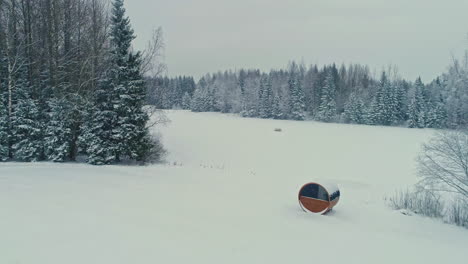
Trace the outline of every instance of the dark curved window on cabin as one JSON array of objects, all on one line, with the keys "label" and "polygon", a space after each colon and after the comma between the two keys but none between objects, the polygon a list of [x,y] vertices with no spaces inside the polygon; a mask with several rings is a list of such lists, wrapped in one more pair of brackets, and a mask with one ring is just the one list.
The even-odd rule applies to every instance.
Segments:
[{"label": "dark curved window on cabin", "polygon": [[309,184],[311,185],[306,185],[301,191],[300,196],[303,196],[321,200],[328,201],[329,201],[328,194],[327,192],[322,186],[314,184]]},{"label": "dark curved window on cabin", "polygon": [[330,200],[332,201],[340,197],[340,192],[339,190],[335,192],[330,195]]}]

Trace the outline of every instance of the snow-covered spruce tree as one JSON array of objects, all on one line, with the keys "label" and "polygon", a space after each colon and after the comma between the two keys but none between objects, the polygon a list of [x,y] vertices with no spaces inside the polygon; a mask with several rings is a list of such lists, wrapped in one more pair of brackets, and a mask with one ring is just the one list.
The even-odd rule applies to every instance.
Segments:
[{"label": "snow-covered spruce tree", "polygon": [[69,159],[73,137],[72,130],[73,121],[71,117],[72,109],[69,101],[65,99],[51,99],[49,102],[50,113],[49,114],[49,120],[45,132],[45,142],[44,144],[46,159],[55,162],[63,162]]},{"label": "snow-covered spruce tree", "polygon": [[444,93],[444,89],[441,82],[440,78],[436,78],[432,83],[426,86],[426,106],[427,110],[425,123],[426,127],[431,128],[447,128],[447,122],[448,118],[447,113],[446,102],[447,98],[445,98]]},{"label": "snow-covered spruce tree", "polygon": [[386,110],[387,110],[387,120],[386,120],[388,125],[395,125],[401,122],[401,112],[400,110],[402,106],[402,99],[401,95],[399,91],[400,87],[393,82],[389,82],[388,85],[389,85],[387,93],[387,98],[389,102],[389,103]]},{"label": "snow-covered spruce tree", "polygon": [[397,88],[389,81],[387,77],[385,72],[383,72],[381,78],[380,82],[377,88],[377,92],[374,98],[370,108],[368,117],[370,122],[369,124],[376,125],[383,125],[387,126],[395,124],[398,122],[399,102],[399,97]]},{"label": "snow-covered spruce tree", "polygon": [[446,123],[447,127],[452,129],[468,127],[468,103],[468,91],[467,87],[468,81],[468,52],[462,61],[454,60],[452,65],[449,66],[448,72],[442,75],[439,87],[443,96],[447,115]]},{"label": "snow-covered spruce tree", "polygon": [[258,117],[262,118],[266,118],[266,114],[264,110],[264,100],[265,82],[266,82],[265,77],[262,76],[260,80],[260,85],[258,91],[258,107],[257,105],[258,111]]},{"label": "snow-covered spruce tree", "polygon": [[140,71],[141,62],[139,53],[134,54],[129,54],[127,64],[127,80],[124,81],[123,86],[118,86],[119,88],[124,87],[124,89],[120,89],[119,98],[117,108],[118,125],[113,134],[113,138],[117,143],[117,162],[123,156],[127,157],[133,160],[142,161],[146,159],[151,151],[150,136],[149,131],[146,125],[149,119],[148,114],[144,111],[143,106],[146,97],[144,81]]},{"label": "snow-covered spruce tree", "polygon": [[206,104],[208,109],[207,110],[207,111],[212,112],[218,112],[220,111],[219,100],[217,93],[217,87],[210,87],[210,88],[207,93],[207,102]]},{"label": "snow-covered spruce tree", "polygon": [[131,42],[135,37],[128,17],[125,17],[125,10],[123,6],[123,0],[114,0],[113,5],[111,23],[111,48],[108,68],[95,91],[93,104],[89,107],[88,120],[85,124],[80,139],[80,144],[87,154],[89,163],[97,165],[108,164],[120,161],[125,158],[140,161],[146,160],[152,151],[152,141],[146,124],[149,118],[143,107],[146,97],[145,84],[141,72],[141,54],[131,52]]},{"label": "snow-covered spruce tree", "polygon": [[194,92],[194,94],[192,100],[190,109],[194,112],[201,112],[206,111],[206,105],[205,107],[206,101],[206,95],[205,90],[198,87]]},{"label": "snow-covered spruce tree", "polygon": [[411,128],[422,128],[426,127],[426,110],[427,112],[426,104],[426,100],[424,96],[424,85],[419,77],[415,82],[413,86],[413,93],[410,99],[410,102],[408,108],[408,126]]},{"label": "snow-covered spruce tree", "polygon": [[396,118],[395,123],[402,123],[406,121],[407,119],[407,104],[406,106],[407,98],[407,91],[405,90],[406,82],[398,82],[393,84],[393,89],[394,87],[395,91],[393,94],[395,103],[394,108],[395,106],[395,113],[396,111],[395,118]]},{"label": "snow-covered spruce tree", "polygon": [[272,116],[272,89],[271,84],[268,78],[269,77],[264,77],[260,80],[259,99],[259,117],[264,118],[271,118]]},{"label": "snow-covered spruce tree", "polygon": [[444,108],[441,104],[437,104],[430,109],[426,116],[426,127],[431,128],[437,128],[441,129],[446,127],[445,122],[446,118],[446,113]]},{"label": "snow-covered spruce tree", "polygon": [[79,138],[79,144],[81,147],[83,153],[87,155],[87,162],[96,165],[110,164],[116,160],[116,145],[113,140],[113,132],[117,125],[117,114],[113,107],[112,94],[113,90],[109,80],[102,78],[99,84],[93,95],[93,102],[87,106],[87,110],[84,119],[87,121],[83,124],[82,133]]},{"label": "snow-covered spruce tree", "polygon": [[112,130],[112,142],[115,147],[114,150],[115,161],[119,161],[125,157],[133,160],[142,161],[147,159],[152,147],[147,123],[149,119],[148,115],[143,108],[146,97],[145,83],[141,71],[142,60],[140,52],[131,52],[131,45],[132,41],[135,37],[131,27],[129,18],[125,16],[124,0],[114,0],[111,21],[111,54],[108,86],[109,84],[112,89],[112,104],[115,110],[116,116],[116,126]]},{"label": "snow-covered spruce tree", "polygon": [[426,116],[426,127],[433,128],[439,128],[439,129],[448,127],[447,126],[446,122],[447,118],[447,115],[445,107],[445,104],[441,96],[439,100],[431,104],[430,110],[428,112]]},{"label": "snow-covered spruce tree", "polygon": [[304,93],[302,89],[302,86],[300,82],[296,76],[294,72],[293,73],[292,72],[288,81],[288,86],[290,94],[290,102],[289,100],[290,108],[290,119],[295,120],[304,120],[305,118],[305,112]]},{"label": "snow-covered spruce tree", "polygon": [[182,109],[186,110],[190,109],[191,105],[191,100],[192,100],[188,92],[185,92],[182,98],[182,104],[181,102]]},{"label": "snow-covered spruce tree", "polygon": [[244,82],[244,92],[242,93],[241,102],[242,107],[241,116],[246,117],[259,117],[259,111],[260,101],[259,96],[260,80],[261,80],[259,72],[251,72],[249,71],[247,76]]},{"label": "snow-covered spruce tree", "polygon": [[266,118],[272,118],[273,114],[273,106],[272,108],[273,102],[273,95],[272,84],[270,80],[271,79],[268,79],[266,85],[266,89],[264,95],[263,106],[263,110],[266,116]]},{"label": "snow-covered spruce tree", "polygon": [[169,108],[174,109],[175,109],[181,106],[180,102],[182,97],[181,90],[181,83],[180,77],[171,81],[169,98],[170,100],[170,104]]},{"label": "snow-covered spruce tree", "polygon": [[87,157],[87,162],[94,165],[101,165],[108,164],[118,161],[120,148],[122,142],[121,131],[118,127],[119,121],[118,113],[119,107],[122,107],[121,96],[127,96],[126,91],[126,85],[128,81],[129,71],[127,65],[130,46],[133,39],[133,33],[129,27],[129,20],[124,18],[123,0],[115,0],[113,4],[111,23],[111,48],[110,57],[107,63],[107,69],[100,78],[96,88],[93,92],[92,102],[86,106],[85,122],[83,125],[82,132],[79,138],[79,144],[83,152]]},{"label": "snow-covered spruce tree", "polygon": [[0,90],[0,161],[5,161],[9,159],[9,127],[10,127],[8,114],[7,109],[4,103],[3,96],[3,95]]},{"label": "snow-covered spruce tree", "polygon": [[14,110],[12,114],[12,125],[11,134],[14,135],[14,143],[12,147],[13,155],[14,159],[27,162],[44,160],[44,131],[43,122],[41,122],[41,114],[39,110],[37,102],[31,98],[28,83],[21,78],[16,81],[15,89],[17,101],[14,107]]},{"label": "snow-covered spruce tree", "polygon": [[370,104],[366,109],[365,117],[365,121],[367,125],[378,125],[380,124],[379,121],[378,111],[375,111],[378,109],[378,105],[377,96],[373,96],[371,100],[372,100]]},{"label": "snow-covered spruce tree", "polygon": [[332,71],[330,71],[326,76],[325,83],[322,89],[321,102],[318,110],[315,117],[317,120],[325,122],[333,122],[336,117],[337,112],[335,96],[336,90],[335,84]]},{"label": "snow-covered spruce tree", "polygon": [[279,95],[275,95],[273,99],[272,106],[272,118],[275,119],[284,119],[284,114],[281,107],[281,98]]},{"label": "snow-covered spruce tree", "polygon": [[360,97],[355,93],[352,93],[349,98],[345,105],[344,109],[344,113],[345,121],[350,123],[361,124],[365,124],[365,107],[364,103]]}]

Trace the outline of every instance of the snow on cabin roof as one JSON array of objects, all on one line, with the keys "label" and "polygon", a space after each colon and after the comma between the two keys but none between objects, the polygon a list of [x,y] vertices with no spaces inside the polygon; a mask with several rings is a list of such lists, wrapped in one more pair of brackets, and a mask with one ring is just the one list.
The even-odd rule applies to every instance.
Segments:
[{"label": "snow on cabin roof", "polygon": [[339,190],[338,185],[333,182],[332,182],[325,180],[319,180],[315,182],[318,184],[319,184],[325,188],[329,194],[330,195],[331,195]]}]

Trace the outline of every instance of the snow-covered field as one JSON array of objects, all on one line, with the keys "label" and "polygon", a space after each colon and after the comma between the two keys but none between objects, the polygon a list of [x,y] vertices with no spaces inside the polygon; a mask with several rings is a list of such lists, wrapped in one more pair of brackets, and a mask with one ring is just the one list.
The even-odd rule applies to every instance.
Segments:
[{"label": "snow-covered field", "polygon": [[[82,164],[20,163],[0,164],[0,264],[116,264],[171,263],[349,263],[468,263],[468,230],[418,216],[407,216],[386,207],[383,198],[397,189],[407,187],[416,181],[414,160],[422,143],[431,136],[431,131],[302,122],[249,119],[211,113],[191,113],[183,111],[169,111],[168,115],[172,122],[161,130],[166,147],[170,152],[167,164],[143,167],[117,166],[94,167]],[[297,192],[304,183],[319,179],[331,180],[339,185],[342,193],[340,202],[331,214],[325,216],[303,213],[297,203]],[[281,128],[283,132],[275,132],[274,128]]]}]

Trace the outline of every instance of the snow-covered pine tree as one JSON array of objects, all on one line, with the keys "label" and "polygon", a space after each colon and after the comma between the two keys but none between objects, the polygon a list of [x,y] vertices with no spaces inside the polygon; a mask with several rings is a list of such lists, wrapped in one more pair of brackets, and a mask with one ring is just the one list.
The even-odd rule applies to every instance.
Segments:
[{"label": "snow-covered pine tree", "polygon": [[395,125],[399,123],[400,109],[401,105],[400,102],[400,98],[398,90],[399,87],[393,83],[389,81],[386,88],[386,99],[388,103],[386,106],[386,125],[390,126],[391,125]]},{"label": "snow-covered pine tree", "polygon": [[191,105],[191,100],[192,100],[188,92],[185,92],[182,98],[182,109],[186,110],[190,109]]},{"label": "snow-covered pine tree", "polygon": [[441,84],[442,92],[444,96],[445,107],[447,115],[447,126],[452,129],[463,128],[468,128],[468,91],[467,87],[468,81],[468,51],[461,62],[455,60],[453,64],[449,68],[448,72],[442,76]]},{"label": "snow-covered pine tree", "polygon": [[206,100],[207,100],[206,106],[207,104],[207,111],[212,112],[216,112],[220,111],[220,108],[218,102],[219,102],[217,92],[216,94],[217,88],[215,87],[210,87],[209,91],[208,89]]},{"label": "snow-covered pine tree", "polygon": [[424,85],[419,77],[415,82],[413,86],[413,92],[408,108],[408,124],[410,128],[422,128],[426,127],[426,100],[424,97]]},{"label": "snow-covered pine tree", "polygon": [[393,86],[395,90],[394,97],[396,107],[395,112],[396,110],[396,119],[394,123],[394,124],[401,123],[407,120],[407,108],[406,104],[407,98],[407,92],[405,89],[406,82],[399,82],[394,84]]},{"label": "snow-covered pine tree", "polygon": [[110,164],[116,160],[115,151],[116,146],[113,141],[112,134],[117,125],[117,115],[112,102],[112,94],[113,90],[111,85],[108,85],[110,81],[103,76],[96,90],[94,91],[93,102],[87,106],[87,110],[84,118],[86,121],[83,126],[82,131],[83,131],[79,138],[79,144],[87,156],[87,162],[91,164],[98,165]]},{"label": "snow-covered pine tree", "polygon": [[171,102],[171,107],[172,109],[176,109],[181,107],[181,99],[183,95],[182,90],[183,88],[182,79],[181,75],[174,80],[174,81],[171,87],[171,96],[170,94]]},{"label": "snow-covered pine tree", "polygon": [[268,77],[263,76],[260,81],[259,98],[259,109],[258,111],[259,117],[264,118],[271,118],[272,116],[272,89],[271,84],[268,78]]},{"label": "snow-covered pine tree", "polygon": [[130,71],[129,65],[131,42],[134,38],[133,31],[130,26],[130,21],[125,15],[125,10],[123,6],[123,0],[114,0],[113,3],[111,22],[111,52],[107,70],[103,75],[99,81],[98,86],[94,93],[92,105],[88,106],[88,112],[86,118],[87,122],[83,125],[83,132],[80,138],[80,145],[84,148],[87,155],[87,162],[91,164],[98,165],[109,164],[118,161],[124,150],[124,138],[122,124],[123,126],[122,114],[127,108],[123,100],[130,98],[128,87]]},{"label": "snow-covered pine tree", "polygon": [[5,161],[9,159],[9,126],[10,128],[8,113],[5,103],[3,99],[3,95],[1,91],[0,92],[0,161]]},{"label": "snow-covered pine tree", "polygon": [[333,122],[336,117],[337,113],[336,103],[335,96],[336,91],[333,73],[330,71],[326,76],[324,85],[322,88],[320,105],[315,117],[317,120],[325,122]]},{"label": "snow-covered pine tree", "polygon": [[124,0],[114,0],[113,5],[111,23],[111,60],[109,82],[113,89],[113,103],[117,116],[117,125],[112,131],[112,140],[115,147],[115,160],[119,161],[124,157],[140,161],[146,159],[149,154],[151,147],[149,136],[149,131],[146,125],[149,119],[148,115],[143,108],[146,97],[145,83],[141,71],[141,54],[138,52],[135,53],[131,51],[131,42],[135,37],[133,29],[131,27],[129,18],[125,16]]},{"label": "snow-covered pine tree", "polygon": [[268,78],[266,85],[266,89],[264,95],[263,107],[266,118],[272,118],[273,114],[273,93],[271,80]]},{"label": "snow-covered pine tree", "polygon": [[396,108],[398,107],[396,89],[394,89],[389,81],[385,72],[383,72],[379,83],[377,87],[377,91],[371,105],[368,118],[369,124],[376,125],[383,125],[387,126],[393,124],[397,118],[396,119],[397,112]]},{"label": "snow-covered pine tree", "polygon": [[30,162],[33,161],[39,161],[44,159],[44,130],[43,123],[37,120],[41,120],[41,114],[36,101],[32,99],[29,90],[29,84],[21,77],[16,81],[15,90],[17,102],[14,107],[14,110],[12,114],[12,128],[11,135],[14,135],[14,143],[12,147],[13,155],[14,159]]},{"label": "snow-covered pine tree", "polygon": [[439,100],[430,104],[429,109],[426,116],[426,127],[433,128],[439,128],[439,129],[447,127],[446,121],[447,119],[447,114],[445,108],[445,104],[443,100],[442,96],[440,96]]},{"label": "snow-covered pine tree", "polygon": [[45,132],[45,143],[44,143],[46,159],[56,162],[63,162],[69,159],[73,137],[72,130],[73,121],[71,117],[72,111],[71,106],[69,101],[63,98],[64,99],[51,99],[49,102],[50,113],[49,114],[49,120]]},{"label": "snow-covered pine tree", "polygon": [[361,124],[365,124],[365,107],[364,103],[360,97],[355,93],[352,93],[349,98],[345,105],[344,109],[344,113],[345,121],[350,123]]},{"label": "snow-covered pine tree", "polygon": [[275,95],[273,99],[272,106],[272,118],[275,119],[284,119],[284,114],[281,107],[281,98],[279,95]]},{"label": "snow-covered pine tree", "polygon": [[190,109],[194,112],[202,112],[206,111],[206,98],[207,96],[205,90],[200,87],[199,87],[195,90],[191,104],[191,108]]},{"label": "snow-covered pine tree", "polygon": [[261,77],[260,81],[260,85],[258,91],[258,116],[261,118],[267,118],[265,117],[266,115],[264,109],[264,98],[265,82],[266,82],[264,77]]},{"label": "snow-covered pine tree", "polygon": [[377,96],[375,96],[370,100],[372,100],[368,107],[366,108],[365,117],[365,121],[367,125],[379,125],[380,123],[379,114],[380,112],[378,111],[379,105],[377,100]]},{"label": "snow-covered pine tree", "polygon": [[419,127],[418,118],[419,120],[419,114],[417,106],[418,106],[417,100],[415,96],[411,97],[408,107],[408,127],[412,128],[416,128]]},{"label": "snow-covered pine tree", "polygon": [[146,92],[144,80],[140,70],[141,68],[141,58],[140,53],[133,55],[131,54],[129,58],[129,80],[127,89],[128,93],[126,98],[123,98],[123,107],[121,110],[126,108],[119,116],[119,125],[121,126],[124,138],[123,154],[131,159],[139,161],[147,161],[153,150],[154,146],[147,124],[150,118],[144,108],[144,103],[146,100]]},{"label": "snow-covered pine tree", "polygon": [[242,94],[242,104],[241,102],[242,108],[241,115],[245,117],[259,117],[259,107],[260,103],[259,94],[259,89],[260,85],[261,75],[259,71],[247,71],[247,75],[243,82],[244,82],[243,87],[244,92]]},{"label": "snow-covered pine tree", "polygon": [[302,86],[295,73],[293,72],[292,72],[288,81],[288,86],[290,93],[290,102],[289,100],[290,108],[290,116],[289,114],[290,119],[295,120],[304,120],[305,118],[305,112],[304,93],[302,89]]}]

